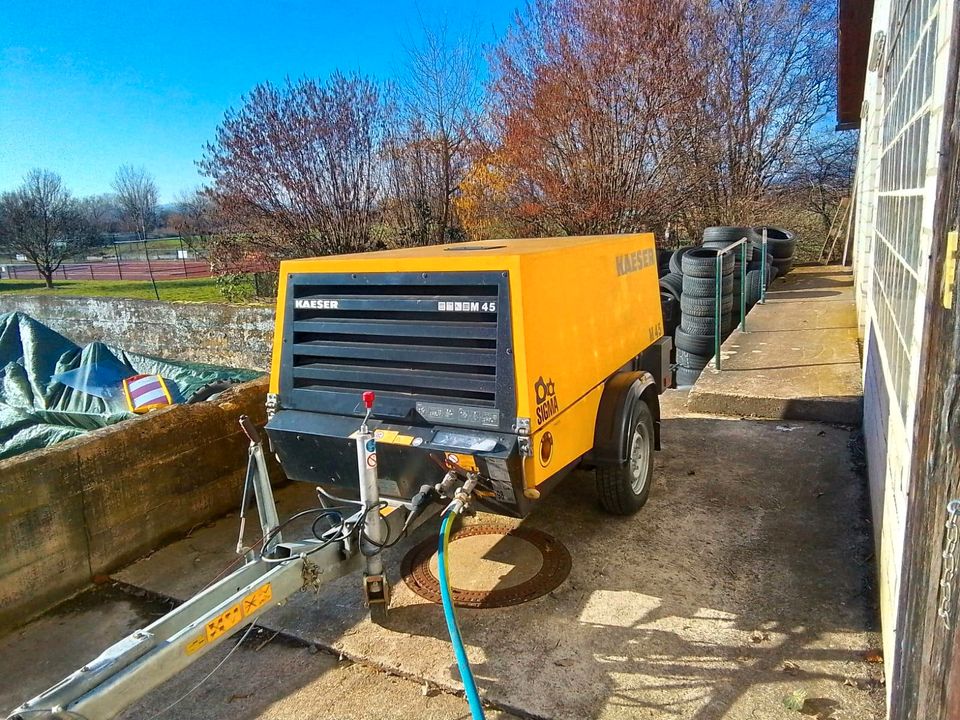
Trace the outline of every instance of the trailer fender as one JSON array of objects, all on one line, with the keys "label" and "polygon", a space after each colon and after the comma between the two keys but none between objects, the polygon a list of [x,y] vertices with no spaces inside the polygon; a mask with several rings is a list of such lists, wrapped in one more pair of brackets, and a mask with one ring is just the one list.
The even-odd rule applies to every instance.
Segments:
[{"label": "trailer fender", "polygon": [[628,425],[636,402],[646,402],[654,419],[655,449],[660,450],[660,408],[656,381],[650,373],[643,371],[617,373],[607,380],[600,402],[596,420],[594,446],[590,459],[595,463],[606,462],[610,463],[627,461],[629,437],[631,429]]}]

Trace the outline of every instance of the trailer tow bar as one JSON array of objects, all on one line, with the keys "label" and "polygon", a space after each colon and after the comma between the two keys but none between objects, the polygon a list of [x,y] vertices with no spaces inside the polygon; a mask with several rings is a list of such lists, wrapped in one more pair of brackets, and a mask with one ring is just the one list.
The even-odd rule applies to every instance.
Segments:
[{"label": "trailer tow bar", "polygon": [[[433,514],[425,512],[434,495],[422,492],[421,499],[412,503],[380,500],[377,485],[375,444],[366,423],[372,409],[373,393],[363,395],[367,412],[357,436],[358,470],[360,474],[361,501],[351,515],[324,506],[297,514],[280,523],[258,432],[245,416],[240,424],[250,440],[244,502],[253,488],[264,538],[252,548],[244,548],[242,526],[236,553],[244,555],[247,562],[150,625],[127,636],[52,687],[12,711],[7,720],[110,720],[155,688],[208,653],[271,608],[281,605],[301,590],[317,590],[325,584],[357,570],[364,570],[364,591],[373,619],[384,616],[390,598],[380,554],[390,536],[400,539],[404,533]],[[313,513],[317,519],[324,515],[340,516],[339,525],[302,539],[283,541],[280,530],[293,520]]]}]

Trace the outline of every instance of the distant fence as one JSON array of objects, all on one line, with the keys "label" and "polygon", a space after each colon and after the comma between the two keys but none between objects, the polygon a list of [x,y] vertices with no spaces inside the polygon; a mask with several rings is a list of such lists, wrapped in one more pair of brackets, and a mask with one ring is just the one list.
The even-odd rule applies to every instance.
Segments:
[{"label": "distant fence", "polygon": [[[167,280],[210,277],[224,272],[231,273],[254,274],[258,290],[257,294],[267,296],[275,293],[275,273],[260,267],[219,268],[215,272],[209,262],[196,260],[152,260],[148,261],[122,261],[118,262],[100,261],[81,263],[65,263],[54,272],[54,279],[75,281],[92,280]],[[41,277],[35,266],[26,264],[0,264],[0,279],[23,280],[39,280]],[[273,292],[260,292],[260,286],[268,287],[272,276]]]},{"label": "distant fence", "polygon": [[[209,262],[193,260],[155,260],[150,262],[141,261],[66,263],[55,271],[54,278],[60,280],[148,280],[152,279],[161,280],[209,277],[214,274]],[[0,266],[0,278],[28,280],[37,280],[42,278],[35,266],[23,264],[8,264]]]}]

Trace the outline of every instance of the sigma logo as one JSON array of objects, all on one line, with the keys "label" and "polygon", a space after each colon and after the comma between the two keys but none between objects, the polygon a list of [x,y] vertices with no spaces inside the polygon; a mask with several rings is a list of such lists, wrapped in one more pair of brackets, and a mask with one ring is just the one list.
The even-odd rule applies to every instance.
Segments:
[{"label": "sigma logo", "polygon": [[617,275],[620,276],[637,271],[656,264],[656,253],[651,247],[643,250],[616,256],[616,263]]},{"label": "sigma logo", "polygon": [[293,306],[297,309],[338,309],[339,301],[337,300],[321,299],[296,299]]},{"label": "sigma logo", "polygon": [[543,424],[550,418],[557,413],[559,408],[556,394],[554,381],[551,379],[545,381],[541,375],[534,386],[537,404],[536,411],[537,420],[539,425]]}]

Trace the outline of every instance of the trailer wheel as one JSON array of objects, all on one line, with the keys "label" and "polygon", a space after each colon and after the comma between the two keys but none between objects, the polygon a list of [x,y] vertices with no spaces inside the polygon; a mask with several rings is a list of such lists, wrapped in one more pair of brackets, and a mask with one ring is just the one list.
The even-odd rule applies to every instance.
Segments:
[{"label": "trailer wheel", "polygon": [[654,422],[652,414],[647,402],[639,401],[634,404],[633,415],[629,426],[633,428],[629,444],[629,451],[626,463],[598,463],[596,469],[596,481],[598,494],[602,507],[608,512],[619,515],[630,515],[640,509],[646,502],[649,494],[653,471],[653,455],[655,448]]}]

